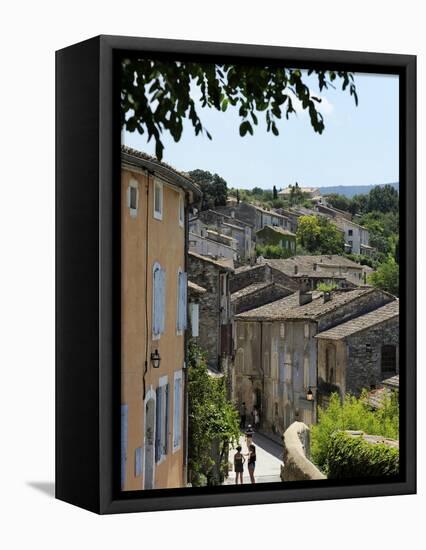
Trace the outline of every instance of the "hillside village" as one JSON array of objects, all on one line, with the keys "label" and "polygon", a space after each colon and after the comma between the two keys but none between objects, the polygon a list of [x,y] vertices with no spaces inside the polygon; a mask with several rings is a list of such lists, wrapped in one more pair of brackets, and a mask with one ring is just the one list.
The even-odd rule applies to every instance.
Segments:
[{"label": "hillside village", "polygon": [[349,393],[357,398],[365,394],[372,410],[379,408],[382,395],[396,395],[399,382],[399,306],[397,286],[388,286],[382,274],[398,255],[397,241],[387,238],[393,251],[383,248],[376,229],[361,224],[370,215],[343,209],[336,196],[322,196],[319,189],[296,184],[272,190],[264,201],[261,190],[256,194],[228,188],[220,200],[206,201],[208,184],[138,151],[122,147],[122,327],[122,486],[123,490],[175,487],[202,484],[230,483],[233,447],[212,438],[207,453],[212,464],[208,473],[195,471],[196,421],[194,409],[197,396],[191,396],[191,360],[204,361],[207,377],[224,387],[224,398],[235,412],[242,442],[248,425],[253,426],[260,457],[271,466],[262,481],[288,481],[294,479],[322,479],[324,475],[300,448],[307,467],[301,472],[293,465],[289,442],[296,432],[297,447],[336,394],[342,403]]}]

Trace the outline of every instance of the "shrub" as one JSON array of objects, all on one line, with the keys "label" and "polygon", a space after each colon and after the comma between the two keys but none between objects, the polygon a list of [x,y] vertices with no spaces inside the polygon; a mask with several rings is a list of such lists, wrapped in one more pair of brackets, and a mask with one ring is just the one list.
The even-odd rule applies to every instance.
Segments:
[{"label": "shrub", "polygon": [[398,440],[399,434],[399,406],[397,394],[384,398],[382,406],[376,411],[372,410],[368,404],[365,393],[359,398],[348,394],[342,404],[337,393],[331,395],[329,406],[325,409],[319,408],[318,415],[318,423],[312,426],[311,433],[311,460],[327,475],[327,460],[332,433],[342,430],[360,430],[371,435],[378,435]]},{"label": "shrub", "polygon": [[285,259],[290,257],[294,253],[290,250],[282,247],[283,246],[270,244],[262,245],[258,244],[256,247],[256,252],[257,256],[261,256],[267,259]]},{"label": "shrub", "polygon": [[336,479],[349,478],[376,477],[397,475],[399,472],[399,453],[398,449],[379,443],[369,443],[361,437],[354,437],[342,432],[335,432],[331,437],[327,457],[328,477]]}]

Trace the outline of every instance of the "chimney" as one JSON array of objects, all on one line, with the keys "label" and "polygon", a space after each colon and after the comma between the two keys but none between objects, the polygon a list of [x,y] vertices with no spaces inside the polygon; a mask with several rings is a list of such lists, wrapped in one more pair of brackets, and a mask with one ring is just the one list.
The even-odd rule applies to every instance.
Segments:
[{"label": "chimney", "polygon": [[332,294],[331,291],[324,291],[323,294],[323,303],[329,302],[332,298]]},{"label": "chimney", "polygon": [[309,279],[307,278],[301,278],[299,282],[299,305],[302,306],[311,302],[312,300],[311,283]]}]

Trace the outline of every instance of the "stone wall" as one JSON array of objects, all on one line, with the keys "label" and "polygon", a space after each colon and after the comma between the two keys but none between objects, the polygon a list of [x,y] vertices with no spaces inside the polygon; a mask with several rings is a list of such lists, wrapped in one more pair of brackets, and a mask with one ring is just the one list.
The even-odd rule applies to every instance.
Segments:
[{"label": "stone wall", "polygon": [[[399,350],[399,318],[397,317],[385,322],[370,329],[353,335],[347,338],[347,345],[348,363],[346,371],[346,390],[357,395],[364,388],[368,388],[379,385],[382,380],[399,373],[398,348]],[[381,367],[381,353],[383,345],[393,345],[397,346],[396,353],[396,372],[382,372]]]},{"label": "stone wall", "polygon": [[188,263],[188,276],[190,280],[206,289],[206,293],[199,295],[199,331],[198,344],[207,354],[207,361],[210,368],[218,369],[220,364],[220,270],[213,264],[190,255]]},{"label": "stone wall", "polygon": [[341,306],[322,316],[318,323],[318,332],[324,331],[337,325],[374,310],[390,302],[394,299],[391,295],[376,289],[374,291],[359,297],[355,300]]},{"label": "stone wall", "polygon": [[283,458],[284,464],[281,468],[281,481],[319,480],[326,478],[314,464],[309,460],[310,452],[310,430],[303,422],[294,422],[285,432],[283,437],[284,451]]}]

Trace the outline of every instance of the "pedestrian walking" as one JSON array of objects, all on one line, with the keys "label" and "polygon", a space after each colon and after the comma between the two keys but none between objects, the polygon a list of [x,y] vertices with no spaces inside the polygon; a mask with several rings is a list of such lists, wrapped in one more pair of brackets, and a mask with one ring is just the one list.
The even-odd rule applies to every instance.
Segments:
[{"label": "pedestrian walking", "polygon": [[253,434],[254,432],[252,428],[251,424],[249,424],[245,432],[246,439],[246,443],[248,450],[249,448],[249,447],[252,443]]},{"label": "pedestrian walking", "polygon": [[260,423],[260,416],[259,411],[257,407],[254,407],[253,414],[253,419],[254,427],[256,431],[259,429]]},{"label": "pedestrian walking", "polygon": [[243,475],[245,459],[241,451],[242,450],[241,446],[237,446],[236,449],[237,451],[234,456],[234,468],[236,476],[235,481],[237,485],[240,478],[240,484],[243,484]]},{"label": "pedestrian walking", "polygon": [[251,483],[255,485],[255,480],[254,476],[256,461],[256,449],[255,445],[251,444],[249,445],[248,462],[248,470],[250,478]]},{"label": "pedestrian walking", "polygon": [[245,402],[243,402],[241,406],[240,413],[240,427],[243,431],[245,428],[247,411]]}]

